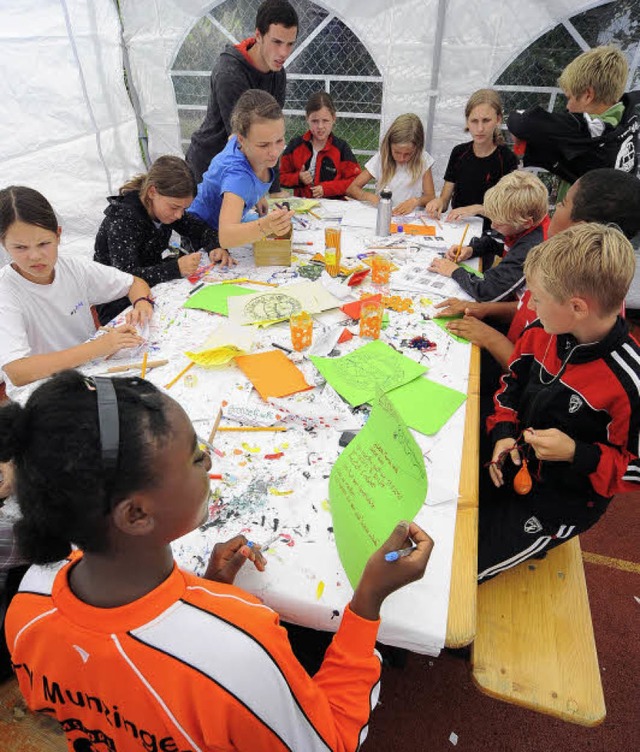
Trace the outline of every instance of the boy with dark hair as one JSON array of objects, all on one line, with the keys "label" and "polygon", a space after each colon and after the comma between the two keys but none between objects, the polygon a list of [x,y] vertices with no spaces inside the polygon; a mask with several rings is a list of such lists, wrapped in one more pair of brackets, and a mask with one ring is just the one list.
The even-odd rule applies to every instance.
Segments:
[{"label": "boy with dark hair", "polygon": [[[272,95],[280,106],[284,107],[286,83],[284,64],[291,53],[296,41],[299,22],[296,11],[287,0],[265,0],[257,10],[255,35],[234,46],[229,45],[221,54],[218,63],[211,73],[209,101],[205,118],[199,129],[193,132],[186,159],[195,174],[196,182],[200,183],[213,157],[223,150],[232,131],[230,120],[232,110],[241,94],[250,89],[260,89]],[[280,190],[277,177],[271,189],[274,193]]]},{"label": "boy with dark hair", "polygon": [[612,46],[601,46],[582,53],[565,68],[558,81],[568,100],[566,113],[548,112],[539,106],[511,113],[507,121],[508,128],[515,137],[526,143],[516,144],[516,153],[524,155],[524,166],[539,166],[557,175],[561,178],[557,199],[562,200],[571,184],[582,175],[596,168],[611,167],[635,174],[638,167],[638,132],[640,128],[640,90],[624,94],[628,71],[627,59],[620,50]]},{"label": "boy with dark hair", "polygon": [[478,580],[483,581],[556,546],[594,525],[605,511],[613,495],[640,489],[640,348],[630,335],[625,321],[618,314],[636,268],[633,247],[618,229],[594,223],[581,223],[562,232],[530,251],[524,265],[532,306],[539,317],[518,340],[501,388],[494,397],[495,411],[486,423],[494,446],[489,472],[493,487],[482,473],[480,496]]}]

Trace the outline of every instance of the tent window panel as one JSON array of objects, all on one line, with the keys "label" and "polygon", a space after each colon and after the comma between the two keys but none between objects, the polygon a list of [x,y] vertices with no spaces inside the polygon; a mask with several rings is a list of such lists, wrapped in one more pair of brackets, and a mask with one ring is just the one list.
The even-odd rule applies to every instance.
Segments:
[{"label": "tent window panel", "polygon": [[559,75],[569,62],[582,52],[579,46],[563,25],[559,25],[542,36],[534,42],[512,62],[497,80],[495,84],[511,85],[556,87]]},{"label": "tent window panel", "polygon": [[[254,36],[256,13],[263,0],[227,0],[211,10],[210,15],[239,40]],[[316,27],[328,14],[326,10],[307,0],[296,0],[293,4],[298,15],[299,23],[297,44],[299,45]]]},{"label": "tent window panel", "polygon": [[338,112],[380,113],[382,104],[382,82],[368,82],[339,80],[331,83],[331,94]]},{"label": "tent window panel", "polygon": [[[287,94],[285,106],[287,117],[286,139],[305,132],[307,126],[303,116],[288,113],[304,110],[309,96],[318,90],[330,91],[338,111],[346,114],[339,118],[335,131],[351,145],[362,164],[377,150],[380,136],[380,115],[382,104],[382,81],[362,80],[366,78],[381,79],[381,74],[365,47],[356,36],[342,21],[309,0],[296,0],[295,7],[300,21],[296,46],[287,66]],[[208,99],[210,73],[224,48],[234,39],[239,41],[254,35],[256,10],[262,0],[225,0],[196,22],[182,44],[172,67],[172,76],[178,109],[182,140],[185,151],[192,133],[202,124]],[[336,80],[342,76],[348,77],[348,81]]]},{"label": "tent window panel", "polygon": [[307,124],[305,118],[299,115],[287,115],[285,122],[286,127],[285,132],[285,139],[287,143],[294,137],[303,135],[307,129]]},{"label": "tent window panel", "polygon": [[363,162],[359,159],[362,164],[368,160],[371,154],[376,152],[379,146],[380,132],[380,120],[371,120],[345,117],[339,118],[334,129],[336,135],[346,140],[358,157],[357,152],[363,151],[367,153]]},{"label": "tent window panel", "polygon": [[[206,107],[208,100],[210,85],[210,76],[187,76],[173,75],[172,78],[177,101],[182,105],[200,105]],[[204,117],[202,112],[199,117]]]},{"label": "tent window panel", "polygon": [[193,27],[184,41],[172,66],[172,70],[191,70],[210,71],[217,62],[219,54],[230,42],[229,38],[213,25],[209,19],[205,16],[198,21]]},{"label": "tent window panel", "polygon": [[571,18],[571,22],[587,43],[592,47],[614,43],[624,51],[631,65],[640,35],[640,5],[637,0],[616,0],[616,2],[609,2]]},{"label": "tent window panel", "polygon": [[376,65],[366,49],[353,32],[339,19],[333,18],[327,25],[289,65],[287,71],[293,73],[320,73],[326,75],[373,76],[379,75]]},{"label": "tent window panel", "polygon": [[201,111],[180,110],[179,114],[181,138],[185,153],[192,134],[201,124],[205,113]]},{"label": "tent window panel", "polygon": [[285,107],[288,110],[305,110],[308,99],[313,94],[320,91],[326,91],[326,84],[324,79],[320,78],[312,80],[308,79],[298,79],[288,76],[287,81],[287,87]]}]

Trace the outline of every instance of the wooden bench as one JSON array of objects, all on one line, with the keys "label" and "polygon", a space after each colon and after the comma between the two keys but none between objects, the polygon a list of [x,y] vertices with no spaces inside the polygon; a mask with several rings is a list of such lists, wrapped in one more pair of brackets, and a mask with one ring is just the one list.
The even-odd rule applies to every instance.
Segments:
[{"label": "wooden bench", "polygon": [[474,680],[482,692],[502,700],[585,726],[595,726],[604,720],[606,712],[579,541],[577,537],[549,552],[545,559],[528,561],[479,586],[477,598],[477,632],[472,651],[472,667]]}]

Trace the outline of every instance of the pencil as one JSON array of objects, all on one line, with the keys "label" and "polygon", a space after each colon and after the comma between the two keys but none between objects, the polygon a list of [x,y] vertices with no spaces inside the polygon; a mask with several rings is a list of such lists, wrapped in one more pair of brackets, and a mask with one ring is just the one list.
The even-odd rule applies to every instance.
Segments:
[{"label": "pencil", "polygon": [[[107,370],[107,373],[121,373],[129,370],[141,368],[142,366],[142,362],[124,365],[111,367]],[[147,371],[160,366],[166,365],[169,361],[168,359],[164,359],[160,360],[155,360],[147,361]]]},{"label": "pencil", "polygon": [[207,441],[211,444],[213,442],[214,438],[219,426],[222,416],[222,409],[220,408],[217,415]]},{"label": "pencil", "polygon": [[167,384],[165,386],[166,390],[170,388],[196,364],[192,361],[181,371]]},{"label": "pencil", "polygon": [[278,284],[261,281],[257,280],[245,279],[244,282],[246,283],[265,286],[278,287]]},{"label": "pencil", "polygon": [[286,431],[288,427],[280,426],[220,426],[217,431],[224,432],[241,432],[245,431],[256,432],[279,432]]},{"label": "pencil", "polygon": [[148,351],[145,351],[144,355],[143,356],[141,367],[141,379],[144,379],[146,375],[147,370],[148,356]]},{"label": "pencil", "polygon": [[469,228],[469,224],[467,223],[464,230],[460,243],[456,251],[454,262],[457,263],[463,246],[464,245],[464,241]]},{"label": "pencil", "polygon": [[310,210],[309,209],[307,213],[319,220],[321,219],[320,215]]}]

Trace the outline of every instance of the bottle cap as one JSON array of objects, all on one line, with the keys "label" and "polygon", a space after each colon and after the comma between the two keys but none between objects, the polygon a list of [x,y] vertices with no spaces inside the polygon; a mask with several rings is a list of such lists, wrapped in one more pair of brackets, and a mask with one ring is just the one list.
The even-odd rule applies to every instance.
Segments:
[{"label": "bottle cap", "polygon": [[392,193],[391,189],[387,186],[381,190],[380,194],[380,198],[385,199],[389,199],[389,201],[392,197]]},{"label": "bottle cap", "polygon": [[397,232],[400,233],[404,232],[404,228],[403,225],[397,225]]}]

